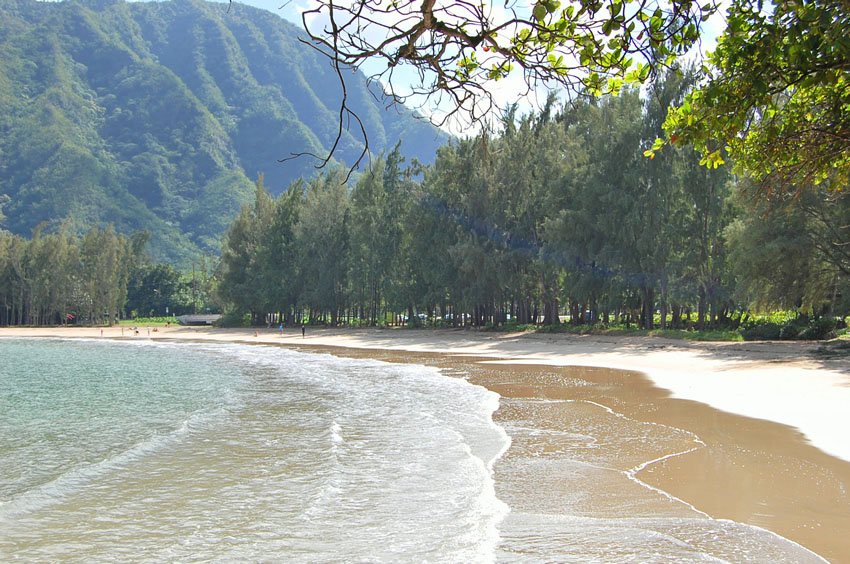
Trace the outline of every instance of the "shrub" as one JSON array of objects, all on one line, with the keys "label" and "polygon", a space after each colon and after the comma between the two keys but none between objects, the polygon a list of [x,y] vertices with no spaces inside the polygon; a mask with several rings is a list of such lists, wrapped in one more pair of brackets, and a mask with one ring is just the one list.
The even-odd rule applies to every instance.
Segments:
[{"label": "shrub", "polygon": [[789,319],[781,323],[764,319],[758,320],[750,323],[740,331],[745,341],[757,340],[822,340],[835,338],[841,326],[841,321],[834,318],[823,317],[817,320],[811,321],[804,317]]},{"label": "shrub", "polygon": [[232,311],[225,314],[214,324],[219,327],[251,327],[251,315],[248,313],[244,313],[236,311]]},{"label": "shrub", "polygon": [[758,320],[749,324],[741,330],[741,335],[745,341],[764,340],[777,340],[781,338],[782,330],[783,326],[775,322],[763,320]]},{"label": "shrub", "polygon": [[798,339],[813,340],[823,340],[835,338],[837,335],[836,330],[839,325],[838,321],[833,318],[824,317],[815,321],[810,324],[798,334]]},{"label": "shrub", "polygon": [[800,334],[805,330],[806,326],[805,324],[795,320],[791,320],[782,325],[780,331],[779,339],[784,340],[795,340],[800,338]]}]

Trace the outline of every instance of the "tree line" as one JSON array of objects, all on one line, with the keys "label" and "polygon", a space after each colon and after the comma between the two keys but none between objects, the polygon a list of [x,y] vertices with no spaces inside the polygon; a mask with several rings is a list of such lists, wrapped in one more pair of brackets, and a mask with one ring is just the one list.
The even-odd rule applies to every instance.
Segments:
[{"label": "tree line", "polygon": [[381,158],[349,188],[341,171],[328,171],[312,180],[295,182],[275,200],[258,180],[254,203],[245,207],[225,235],[218,292],[231,311],[250,314],[252,323],[291,322],[378,324],[398,320],[472,324],[626,323],[646,328],[737,327],[756,309],[794,309],[807,319],[849,312],[850,232],[846,225],[850,203],[846,193],[811,185],[773,193],[684,147],[651,153],[670,105],[680,104],[693,82],[688,73],[671,73],[641,96],[637,90],[624,90],[618,97],[580,98],[561,108],[552,99],[541,113],[520,117],[508,111],[500,136],[484,134],[442,146],[433,166],[405,165],[398,148]]},{"label": "tree line", "polygon": [[198,312],[221,311],[213,296],[215,280],[214,272],[216,261],[203,257],[192,263],[192,269],[182,273],[171,264],[150,262],[146,250],[149,234],[143,231],[127,236],[118,233],[111,226],[104,228],[94,228],[82,235],[73,235],[66,227],[55,233],[45,233],[38,228],[29,240],[0,229],[0,326],[19,325],[98,325],[111,324],[120,319],[143,317],[162,317]]},{"label": "tree line", "polygon": [[0,230],[0,325],[51,325],[73,323],[99,324],[112,323],[122,312],[127,299],[127,286],[132,269],[140,258],[146,241],[145,234],[129,237],[116,233],[111,226],[104,229],[94,228],[81,236],[72,235],[63,229],[56,233],[46,234],[37,229],[30,240]]}]

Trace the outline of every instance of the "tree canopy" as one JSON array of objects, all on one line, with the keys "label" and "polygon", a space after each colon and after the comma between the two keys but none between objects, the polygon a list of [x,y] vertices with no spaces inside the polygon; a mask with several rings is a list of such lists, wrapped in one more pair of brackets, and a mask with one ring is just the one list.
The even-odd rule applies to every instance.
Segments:
[{"label": "tree canopy", "polygon": [[[541,86],[565,88],[572,93],[615,94],[625,85],[643,83],[699,42],[704,23],[719,8],[716,2],[628,0],[582,0],[564,4],[557,0],[537,0],[529,4],[509,0],[503,5],[469,2],[360,0],[344,3],[321,0],[303,14],[303,25],[314,45],[333,61],[344,84],[340,67],[367,68],[367,61],[380,61],[369,68],[372,79],[381,81],[399,101],[431,101],[446,116],[462,112],[470,121],[478,121],[497,105],[492,83],[520,73],[528,92]],[[728,7],[727,26],[704,66],[701,86],[671,110],[665,123],[666,142],[692,144],[702,153],[702,164],[715,169],[731,157],[736,165],[763,186],[795,189],[825,183],[832,189],[840,189],[850,181],[850,41],[846,34],[850,20],[847,0],[782,0],[773,4],[755,0],[732,0]],[[645,153],[650,158],[666,143],[660,137]],[[404,69],[413,68],[417,77],[414,87],[406,88],[411,76]]]},{"label": "tree canopy", "polygon": [[[582,0],[568,3],[557,0],[538,0],[530,5],[512,0],[501,3],[425,0],[386,2],[378,0],[360,0],[340,3],[322,0],[303,13],[303,24],[313,44],[339,67],[364,68],[367,61],[378,59],[380,69],[366,73],[383,82],[396,98],[406,102],[436,96],[445,100],[448,116],[463,110],[475,121],[494,107],[494,82],[520,72],[530,90],[539,85],[558,85],[574,92],[610,93],[619,91],[624,84],[643,82],[678,55],[685,53],[699,38],[700,25],[718,9],[714,0],[703,3],[692,0]],[[406,67],[414,70],[419,80],[408,90],[409,74],[398,75]]]},{"label": "tree canopy", "polygon": [[850,38],[846,35],[850,25],[850,6],[846,0],[784,0],[768,6],[759,1],[734,0],[729,8],[727,29],[719,39],[716,50],[709,55],[704,68],[705,78],[701,87],[689,95],[684,102],[669,114],[665,126],[671,143],[693,143],[703,154],[703,163],[715,167],[731,156],[738,168],[768,188],[803,188],[822,183],[832,189],[843,189],[850,181]]},{"label": "tree canopy", "polygon": [[[701,167],[699,153],[688,147],[673,147],[648,160],[641,154],[661,133],[667,107],[681,102],[693,83],[693,76],[669,72],[642,97],[631,87],[616,97],[584,98],[560,108],[552,97],[540,114],[518,117],[515,111],[505,116],[502,133],[457,140],[439,149],[434,166],[406,166],[397,149],[382,157],[349,188],[341,185],[343,174],[333,168],[314,181],[296,184],[275,200],[258,184],[256,204],[245,207],[225,240],[219,294],[238,317],[249,311],[254,324],[275,323],[484,325],[519,324],[629,324],[648,328],[746,328],[749,308],[793,309],[809,320],[847,313],[848,277],[847,233],[837,220],[848,210],[850,192],[810,191],[800,204],[786,194],[771,200],[754,197],[755,185],[722,169]],[[788,339],[808,329],[807,322],[786,331]]]}]

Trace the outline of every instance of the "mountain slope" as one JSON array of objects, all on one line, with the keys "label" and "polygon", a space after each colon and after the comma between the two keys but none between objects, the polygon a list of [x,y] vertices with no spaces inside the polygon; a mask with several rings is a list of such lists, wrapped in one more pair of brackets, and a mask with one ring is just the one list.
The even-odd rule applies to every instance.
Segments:
[{"label": "mountain slope", "polygon": [[[307,157],[279,163],[293,152],[327,153],[336,133],[341,90],[329,62],[297,40],[301,30],[269,12],[237,4],[230,6],[193,0],[135,3],[114,0],[72,1],[45,3],[32,0],[4,0],[0,5],[0,149],[0,194],[9,194],[6,228],[25,235],[41,222],[81,230],[93,224],[114,223],[122,231],[148,229],[152,234],[152,251],[158,259],[183,260],[200,252],[217,252],[221,234],[240,207],[253,196],[252,181],[260,172],[273,193],[281,192],[295,177],[315,175],[314,162]],[[405,155],[429,162],[446,136],[408,111],[384,110],[385,103],[376,100],[361,74],[347,75],[349,101],[366,126],[373,153],[390,148],[400,139]],[[361,140],[345,132],[335,158],[351,164],[362,149]]]}]

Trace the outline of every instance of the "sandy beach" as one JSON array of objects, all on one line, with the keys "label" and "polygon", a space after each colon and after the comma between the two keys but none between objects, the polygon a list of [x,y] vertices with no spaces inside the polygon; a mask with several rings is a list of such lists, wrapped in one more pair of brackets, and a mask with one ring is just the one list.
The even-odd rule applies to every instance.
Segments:
[{"label": "sandy beach", "polygon": [[[46,337],[205,340],[324,348],[337,354],[380,358],[398,362],[418,362],[445,367],[508,398],[584,403],[591,418],[604,408],[639,424],[661,425],[699,438],[670,437],[673,453],[646,460],[646,453],[623,453],[623,458],[639,462],[623,464],[622,475],[669,499],[649,503],[648,515],[668,510],[660,506],[673,500],[680,510],[753,525],[775,532],[835,562],[850,561],[850,541],[844,532],[850,529],[850,443],[845,434],[850,425],[850,362],[817,356],[818,343],[695,343],[654,338],[492,333],[466,330],[308,329],[304,338],[299,329],[234,330],[175,327],[153,329],[141,328],[137,337],[127,328],[96,328],[32,328],[0,329],[0,337]],[[558,448],[517,437],[503,465],[495,468],[501,497],[513,507],[540,502],[532,499],[512,499],[511,490],[532,491],[515,483],[518,473],[508,471],[536,449]],[[541,426],[568,428],[572,423],[556,409],[546,409],[532,416]],[[507,401],[496,415],[497,423],[526,418],[515,405]],[[594,386],[576,387],[565,384],[577,378]],[[606,492],[610,498],[625,485],[608,485]],[[590,516],[606,510],[597,500]]]}]

